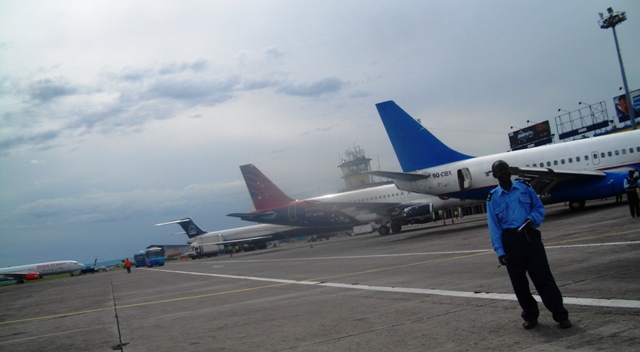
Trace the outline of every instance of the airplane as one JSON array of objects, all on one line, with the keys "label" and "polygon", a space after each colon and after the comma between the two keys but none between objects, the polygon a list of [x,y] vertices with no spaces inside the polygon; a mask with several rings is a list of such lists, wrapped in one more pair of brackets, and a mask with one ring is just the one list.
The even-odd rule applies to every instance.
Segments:
[{"label": "airplane", "polygon": [[12,267],[8,267],[0,268],[0,279],[5,280],[12,279],[17,280],[17,283],[24,283],[24,281],[34,280],[42,278],[46,276],[77,272],[85,266],[77,261],[65,260],[63,261],[58,261],[23,265]]},{"label": "airplane", "polygon": [[209,232],[202,229],[190,218],[186,218],[157,224],[156,227],[174,224],[181,226],[184,232],[174,233],[180,235],[184,234],[188,236],[187,244],[188,242],[196,257],[209,256],[213,256],[217,255],[219,246],[228,246],[247,243],[254,245],[260,249],[266,248],[266,242],[287,238],[303,236],[319,233],[318,231],[312,231],[308,229],[289,226],[263,224]]},{"label": "airplane", "polygon": [[227,216],[237,217],[243,220],[264,223],[324,229],[344,230],[372,222],[378,222],[382,225],[378,229],[379,235],[387,235],[392,231],[396,233],[401,232],[403,224],[423,223],[437,220],[439,210],[469,204],[464,200],[455,199],[449,200],[401,191],[393,183],[362,189],[300,200],[296,200],[289,197],[269,179],[253,164],[239,166],[256,210],[249,213],[232,213]]},{"label": "airplane", "polygon": [[544,204],[567,202],[572,210],[584,208],[586,200],[604,198],[624,193],[623,180],[631,169],[638,169],[640,165],[640,130],[635,130],[585,139],[490,155],[475,157],[458,152],[448,147],[402,109],[393,100],[375,104],[402,168],[403,172],[371,171],[367,173],[391,179],[399,189],[419,193],[465,199],[484,200],[497,183],[491,172],[491,165],[498,160],[504,160],[510,165],[512,174],[529,182],[535,190]]}]

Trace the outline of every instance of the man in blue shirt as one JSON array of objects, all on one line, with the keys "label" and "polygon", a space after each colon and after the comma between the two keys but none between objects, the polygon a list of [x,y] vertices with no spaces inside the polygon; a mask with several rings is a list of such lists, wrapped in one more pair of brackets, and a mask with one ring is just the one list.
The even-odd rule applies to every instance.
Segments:
[{"label": "man in blue shirt", "polygon": [[519,303],[523,310],[521,315],[524,320],[523,327],[528,330],[537,326],[539,313],[538,305],[530,290],[527,273],[531,279],[546,308],[553,313],[553,318],[563,329],[571,327],[571,323],[568,319],[568,311],[564,308],[562,296],[550,270],[544,246],[542,242],[540,233],[536,228],[540,226],[544,218],[545,209],[534,190],[527,184],[521,181],[513,182],[509,166],[505,161],[499,160],[492,165],[493,177],[499,180],[499,185],[490,192],[487,201],[487,208],[488,224],[493,248],[497,255],[500,264],[506,266],[515,293]]},{"label": "man in blue shirt", "polygon": [[623,184],[626,194],[629,206],[630,211],[632,218],[636,217],[640,217],[640,203],[637,192],[638,185],[640,184],[640,179],[635,174],[635,170],[628,170],[628,176],[624,179]]}]

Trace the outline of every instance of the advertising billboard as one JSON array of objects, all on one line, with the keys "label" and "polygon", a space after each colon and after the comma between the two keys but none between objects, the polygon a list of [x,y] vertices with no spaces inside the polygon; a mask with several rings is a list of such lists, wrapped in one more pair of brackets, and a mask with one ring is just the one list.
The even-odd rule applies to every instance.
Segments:
[{"label": "advertising billboard", "polygon": [[545,139],[549,139],[549,143],[552,137],[551,133],[549,121],[548,120],[510,133],[509,134],[509,140],[511,149],[514,150],[521,149],[522,146],[533,144],[540,145],[535,143],[533,143]]},{"label": "advertising billboard", "polygon": [[640,109],[640,89],[629,93],[630,95],[632,104],[628,103],[625,94],[620,95],[613,98],[617,117],[619,123],[624,123],[630,120],[629,113],[629,109],[632,105],[634,107],[636,114],[636,118],[638,118],[638,112]]}]

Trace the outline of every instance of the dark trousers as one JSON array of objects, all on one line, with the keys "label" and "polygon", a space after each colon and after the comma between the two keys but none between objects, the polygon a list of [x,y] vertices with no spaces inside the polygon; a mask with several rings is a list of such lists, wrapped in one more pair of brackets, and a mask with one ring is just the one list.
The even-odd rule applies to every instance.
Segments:
[{"label": "dark trousers", "polygon": [[638,195],[635,189],[631,190],[627,190],[626,193],[627,198],[631,215],[633,217],[640,216],[640,207]]},{"label": "dark trousers", "polygon": [[527,230],[529,237],[524,233],[519,233],[512,231],[504,231],[502,235],[503,246],[508,257],[507,270],[515,293],[519,303],[523,310],[521,315],[525,321],[532,321],[538,318],[539,314],[538,304],[532,295],[527,277],[527,272],[546,308],[553,314],[553,319],[557,322],[568,319],[568,311],[564,308],[562,295],[554,279],[549,266],[544,246],[540,238],[539,230]]}]

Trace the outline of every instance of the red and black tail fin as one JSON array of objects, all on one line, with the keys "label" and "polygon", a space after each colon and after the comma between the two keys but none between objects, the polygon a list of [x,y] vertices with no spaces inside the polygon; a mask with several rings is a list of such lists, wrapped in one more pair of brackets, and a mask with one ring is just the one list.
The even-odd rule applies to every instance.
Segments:
[{"label": "red and black tail fin", "polygon": [[256,210],[261,211],[268,210],[285,206],[296,200],[289,197],[283,192],[256,167],[252,164],[248,164],[240,166],[241,171],[251,198]]}]

